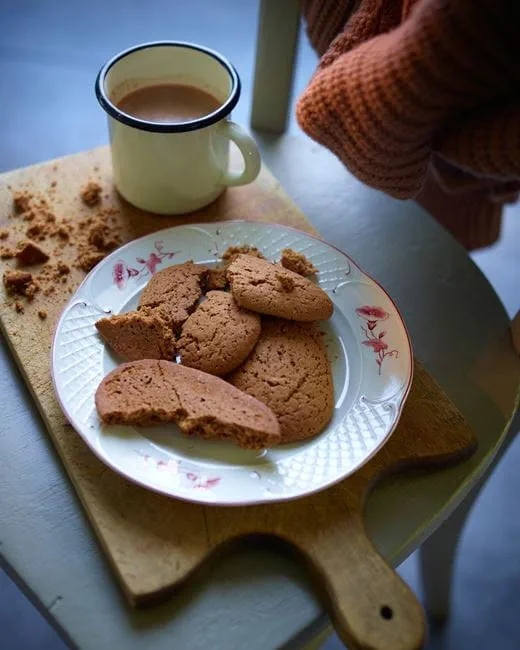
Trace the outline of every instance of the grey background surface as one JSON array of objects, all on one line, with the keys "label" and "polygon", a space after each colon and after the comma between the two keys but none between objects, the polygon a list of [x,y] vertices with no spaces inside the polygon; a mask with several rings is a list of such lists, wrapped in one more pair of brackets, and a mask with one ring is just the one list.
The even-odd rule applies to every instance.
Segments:
[{"label": "grey background surface", "polygon": [[[190,40],[215,48],[231,59],[242,77],[243,97],[233,116],[236,121],[248,124],[257,18],[257,4],[254,0],[210,2],[206,0],[137,2],[132,1],[90,2],[0,0],[0,171],[4,171],[106,143],[105,119],[93,95],[93,78],[104,61],[119,50],[139,42],[164,38]],[[520,621],[517,614],[520,589],[520,519],[518,515],[520,444],[514,442],[480,497],[464,532],[456,573],[453,618],[445,629],[434,631],[429,648],[512,650],[520,646]],[[40,649],[56,650],[64,646],[61,640],[5,573],[0,573],[0,648]],[[517,208],[508,209],[502,241],[492,248],[473,254],[474,259],[494,285],[511,316],[520,306],[520,214]],[[67,535],[71,555],[83,524],[75,497],[60,498],[60,512],[56,511],[53,493],[67,477],[54,458],[57,486],[33,484],[23,498],[36,501],[50,531],[57,527]],[[368,195],[339,166],[334,166],[336,176],[326,184],[316,183],[316,205],[337,207],[334,202],[345,199],[344,186],[352,187],[352,201],[368,200]],[[284,589],[287,578],[301,580],[299,572],[293,571],[267,553],[263,563],[273,582],[272,590],[261,595],[284,606]],[[297,95],[314,69],[315,57],[302,36],[295,85]],[[2,378],[2,395],[7,395],[7,385],[20,379],[2,340],[1,356],[10,372]],[[402,574],[420,594],[415,556],[401,567]],[[26,423],[40,426],[29,395],[23,395]],[[43,433],[31,458],[44,454],[53,459],[54,451]],[[215,569],[222,577],[223,591],[228,581],[225,564]],[[0,473],[0,491],[13,489]],[[232,567],[235,577],[240,577],[241,558]],[[334,638],[325,646],[330,650],[340,647]],[[0,513],[0,537],[7,524]],[[216,613],[222,593],[214,592]],[[300,133],[292,118],[289,133]],[[18,441],[9,441],[13,446],[26,444],[22,435]],[[88,579],[81,587],[88,599]],[[60,607],[60,601],[45,604],[52,608]],[[263,616],[260,600],[255,615]],[[57,566],[67,558],[52,558]],[[330,192],[337,183],[337,199]],[[96,625],[96,621],[85,621],[85,627]],[[30,464],[18,471],[31,472]],[[9,417],[6,403],[1,410]],[[308,585],[302,581],[301,589],[307,591]],[[33,540],[36,555],[38,540]],[[60,525],[70,519],[70,526]]]}]

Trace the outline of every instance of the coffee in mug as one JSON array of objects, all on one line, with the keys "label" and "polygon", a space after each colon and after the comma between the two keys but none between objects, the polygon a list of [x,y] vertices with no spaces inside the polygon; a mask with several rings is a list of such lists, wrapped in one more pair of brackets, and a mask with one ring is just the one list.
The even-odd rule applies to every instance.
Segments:
[{"label": "coffee in mug", "polygon": [[175,84],[160,84],[141,87],[126,95],[117,103],[117,107],[124,112],[140,119],[153,122],[166,123],[184,122],[200,118],[216,111],[220,103],[213,95],[194,86]]},{"label": "coffee in mug", "polygon": [[[96,95],[108,118],[114,180],[119,193],[133,205],[148,211],[165,214],[179,214],[194,211],[214,201],[227,187],[247,184],[255,180],[260,170],[260,157],[254,140],[241,127],[230,120],[231,112],[240,98],[240,80],[234,67],[221,55],[202,46],[172,41],[162,41],[135,46],[117,55],[103,66],[96,79]],[[236,143],[244,160],[244,169],[239,172],[229,170],[229,141]]]}]

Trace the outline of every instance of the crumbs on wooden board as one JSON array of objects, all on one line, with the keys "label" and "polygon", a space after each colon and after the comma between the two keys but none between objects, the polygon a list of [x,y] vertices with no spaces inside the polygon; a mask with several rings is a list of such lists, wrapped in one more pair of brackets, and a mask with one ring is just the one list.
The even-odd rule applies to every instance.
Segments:
[{"label": "crumbs on wooden board", "polygon": [[82,189],[80,195],[82,200],[87,206],[92,207],[98,205],[101,201],[101,197],[102,187],[98,183],[91,181],[86,184]]},{"label": "crumbs on wooden board", "polygon": [[[44,297],[55,293],[57,286],[71,294],[73,287],[64,287],[68,282],[71,272],[71,267],[58,259],[64,252],[71,251],[76,260],[75,267],[85,272],[89,271],[109,253],[120,245],[121,239],[116,217],[120,212],[114,207],[99,208],[103,188],[97,183],[89,182],[79,191],[80,198],[90,209],[88,215],[80,212],[77,216],[59,218],[52,207],[54,191],[49,190],[46,195],[26,189],[19,190],[11,188],[13,203],[12,226],[0,229],[0,240],[15,240],[12,245],[0,245],[0,260],[14,259],[14,265],[4,271],[3,282],[8,295],[16,295],[19,299],[12,303],[17,313],[25,313],[24,305],[21,300],[32,301],[39,291]],[[20,234],[20,227],[25,221],[27,225]],[[52,180],[50,188],[56,188],[57,182]],[[24,271],[25,267],[31,267],[31,273]],[[52,169],[56,172],[58,167],[54,165]],[[56,198],[54,204],[61,202]]]},{"label": "crumbs on wooden board", "polygon": [[7,294],[15,296],[24,296],[31,300],[39,289],[39,285],[35,283],[32,273],[26,271],[14,270],[7,270],[3,275],[3,281]]},{"label": "crumbs on wooden board", "polygon": [[20,266],[28,266],[43,263],[49,260],[49,255],[37,244],[30,240],[25,240],[18,243],[15,256]]}]

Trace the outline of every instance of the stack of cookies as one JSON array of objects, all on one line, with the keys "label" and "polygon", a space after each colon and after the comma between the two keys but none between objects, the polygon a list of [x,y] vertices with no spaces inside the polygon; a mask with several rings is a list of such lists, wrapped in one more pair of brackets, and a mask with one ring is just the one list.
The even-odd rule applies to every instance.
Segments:
[{"label": "stack of cookies", "polygon": [[309,279],[317,271],[304,256],[286,248],[279,263],[269,262],[255,247],[229,247],[223,257],[225,268],[211,269],[191,262],[169,267],[154,275],[142,293],[137,311],[101,319],[95,325],[105,341],[125,362],[102,380],[96,394],[96,407],[104,424],[148,425],[161,422],[176,422],[185,434],[229,440],[242,447],[256,449],[302,440],[314,436],[324,429],[331,417],[334,403],[331,370],[321,331],[315,321],[330,319],[334,307],[327,294]]}]

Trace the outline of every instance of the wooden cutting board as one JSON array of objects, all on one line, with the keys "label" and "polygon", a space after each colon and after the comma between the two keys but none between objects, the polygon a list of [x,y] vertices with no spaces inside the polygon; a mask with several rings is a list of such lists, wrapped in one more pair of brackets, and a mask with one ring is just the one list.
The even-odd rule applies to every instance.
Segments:
[{"label": "wooden cutting board", "polygon": [[[363,511],[368,491],[381,477],[411,466],[442,466],[468,457],[475,450],[476,440],[458,410],[423,367],[416,362],[412,389],[399,425],[387,445],[355,475],[327,491],[290,503],[238,508],[220,508],[188,504],[152,493],[121,478],[96,459],[66,422],[54,396],[49,373],[49,353],[53,329],[61,309],[85,274],[73,268],[66,283],[48,297],[39,293],[20,315],[1,288],[0,325],[43,417],[55,445],[129,601],[135,605],[151,603],[163,598],[216,551],[251,535],[273,537],[298,554],[311,570],[340,636],[352,648],[403,650],[422,647],[424,636],[424,615],[412,592],[378,554],[364,532]],[[73,222],[97,209],[84,206],[79,197],[80,188],[90,179],[103,185],[103,207],[115,207],[114,219],[125,241],[171,225],[210,220],[247,219],[279,223],[313,233],[313,229],[265,168],[253,185],[231,189],[214,204],[194,214],[171,218],[149,215],[127,205],[112,190],[109,151],[103,148],[0,175],[0,228],[7,227],[11,234],[0,243],[10,246],[22,239],[29,223],[13,215],[12,191],[23,189],[46,196],[58,220],[67,217]],[[63,248],[61,260],[72,265],[78,255],[71,245]],[[15,266],[12,260],[2,261],[2,269]],[[37,314],[41,309],[48,313],[43,321]],[[50,239],[41,246],[52,246]]]}]

